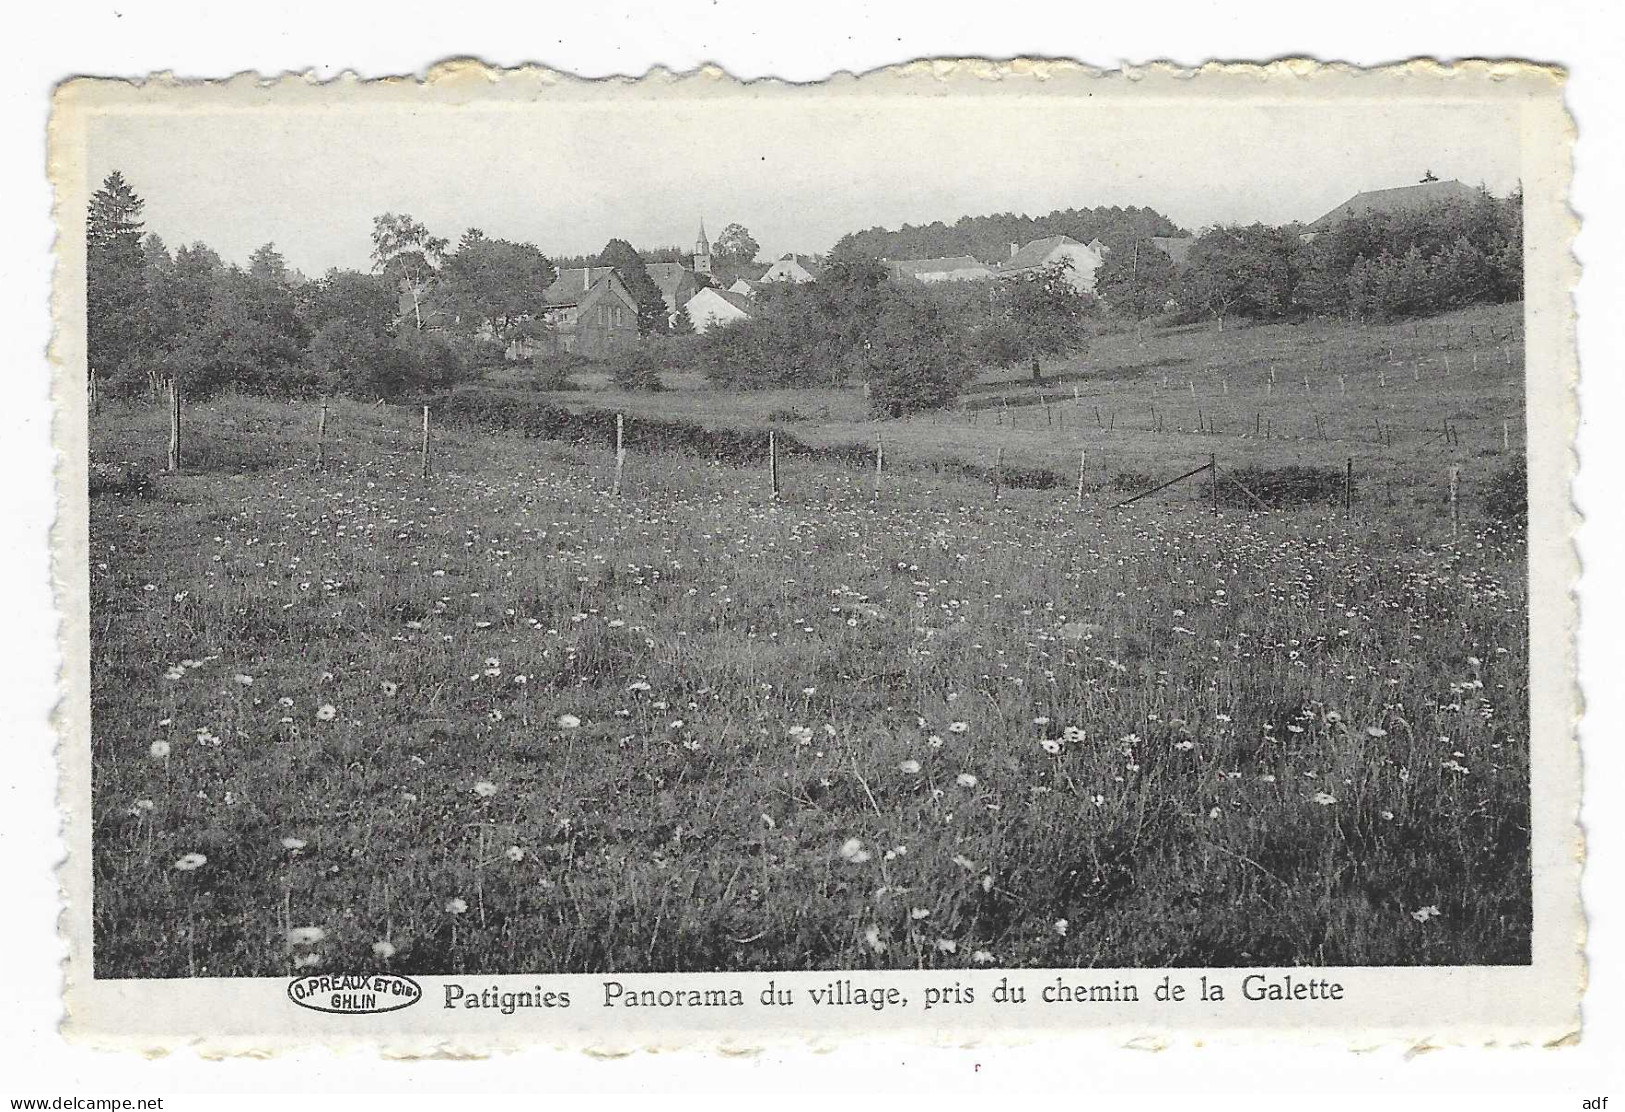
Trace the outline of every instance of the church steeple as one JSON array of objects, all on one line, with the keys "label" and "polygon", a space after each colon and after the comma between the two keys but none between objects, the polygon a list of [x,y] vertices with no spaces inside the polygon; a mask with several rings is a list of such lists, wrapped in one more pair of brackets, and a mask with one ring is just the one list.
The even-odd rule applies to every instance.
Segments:
[{"label": "church steeple", "polygon": [[711,274],[712,269],[711,248],[704,226],[702,217],[700,223],[699,230],[694,252],[693,267],[696,274]]}]

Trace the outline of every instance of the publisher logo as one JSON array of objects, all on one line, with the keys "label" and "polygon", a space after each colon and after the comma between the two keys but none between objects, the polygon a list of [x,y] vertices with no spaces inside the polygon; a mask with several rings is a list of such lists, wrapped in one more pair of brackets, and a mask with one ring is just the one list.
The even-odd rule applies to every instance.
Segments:
[{"label": "publisher logo", "polygon": [[410,978],[392,974],[324,974],[298,977],[289,984],[286,994],[293,1003],[311,1010],[335,1014],[374,1014],[398,1010],[416,1003],[422,996],[422,988]]}]

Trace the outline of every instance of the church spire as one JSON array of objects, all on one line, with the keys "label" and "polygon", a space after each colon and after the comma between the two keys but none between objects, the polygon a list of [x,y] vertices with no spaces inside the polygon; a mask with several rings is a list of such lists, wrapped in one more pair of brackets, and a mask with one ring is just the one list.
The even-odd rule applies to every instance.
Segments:
[{"label": "church spire", "polygon": [[712,251],[701,216],[693,261],[693,268],[696,273],[710,275],[712,268]]}]

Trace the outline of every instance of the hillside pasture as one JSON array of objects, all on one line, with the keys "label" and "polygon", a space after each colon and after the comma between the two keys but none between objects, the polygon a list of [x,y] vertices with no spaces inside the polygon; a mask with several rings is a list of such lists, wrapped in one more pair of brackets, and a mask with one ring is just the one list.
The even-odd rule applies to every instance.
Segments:
[{"label": "hillside pasture", "polygon": [[[337,402],[330,411],[325,471],[314,468],[314,406],[231,397],[188,409],[187,466],[90,500],[96,967],[97,976],[270,976],[323,968],[428,973],[907,967],[1526,963],[1530,941],[1526,560],[1523,530],[1465,500],[1456,532],[1441,499],[1444,466],[1486,476],[1516,459],[1521,387],[1480,353],[1479,376],[1411,373],[1407,358],[1437,358],[1434,334],[1401,327],[1325,333],[1329,350],[1396,349],[1386,368],[1301,358],[1267,387],[1272,351],[1306,352],[1316,331],[1275,327],[1101,338],[1086,357],[1048,372],[1080,387],[1066,426],[963,417],[865,422],[858,391],[780,398],[694,389],[651,395],[559,393],[557,401],[742,424],[765,420],[763,405],[832,414],[788,423],[809,443],[888,441],[886,474],[804,460],[786,466],[777,502],[759,468],[633,455],[616,499],[608,448],[438,428],[427,481],[419,476],[417,413]],[[1108,474],[1167,475],[1214,452],[1225,466],[1358,460],[1369,483],[1353,509],[1208,512],[1192,484],[1116,512],[1109,491],[993,491],[926,466],[932,457],[976,460],[1003,446],[1011,460],[1072,468],[1081,448]],[[107,402],[91,420],[92,464],[158,471],[166,432],[158,407]],[[1215,434],[1177,430],[1175,400],[1191,380],[1214,410]],[[1310,409],[1335,397],[1341,372],[1351,391],[1324,438],[1308,435]],[[1360,439],[1371,410],[1406,432],[1390,446]],[[1459,425],[1460,447],[1422,440],[1439,411]],[[1170,411],[1164,432],[1150,432],[1137,407],[1160,395]],[[1268,404],[1273,436],[1254,437],[1243,416]],[[1309,373],[1311,406],[1280,385]],[[1111,429],[1092,427],[1094,405],[1118,415]]]}]

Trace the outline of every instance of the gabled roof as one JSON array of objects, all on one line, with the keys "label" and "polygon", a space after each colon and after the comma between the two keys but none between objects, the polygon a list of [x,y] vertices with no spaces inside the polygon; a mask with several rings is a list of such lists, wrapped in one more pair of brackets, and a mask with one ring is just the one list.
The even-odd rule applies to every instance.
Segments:
[{"label": "gabled roof", "polygon": [[581,306],[582,310],[608,296],[613,295],[635,311],[638,307],[635,299],[613,268],[601,268],[606,272],[594,282],[591,288],[575,303]]},{"label": "gabled roof", "polygon": [[803,255],[795,253],[786,253],[775,260],[774,264],[767,269],[770,270],[780,262],[794,262],[815,278],[821,274],[822,270],[812,256]]},{"label": "gabled roof", "polygon": [[748,296],[730,291],[707,286],[707,292],[715,295],[746,314],[751,316],[756,310],[756,306]]},{"label": "gabled roof", "polygon": [[685,277],[692,280],[692,272],[677,262],[656,262],[646,264],[646,269],[652,281],[669,300],[673,300]]},{"label": "gabled roof", "polygon": [[544,300],[551,305],[577,305],[590,288],[607,274],[613,271],[613,267],[601,266],[571,268],[560,270],[555,280],[544,292]]},{"label": "gabled roof", "polygon": [[1460,200],[1470,200],[1477,196],[1477,190],[1456,179],[1420,183],[1399,187],[1361,192],[1308,225],[1309,230],[1324,231],[1347,219],[1374,213],[1414,212]]},{"label": "gabled roof", "polygon": [[962,270],[980,270],[991,273],[990,269],[978,259],[968,255],[927,259],[889,261],[888,265],[897,274],[914,277],[924,273],[946,273]]},{"label": "gabled roof", "polygon": [[1051,253],[1058,247],[1066,245],[1086,246],[1068,236],[1058,235],[1034,240],[1025,245],[1013,256],[1003,264],[1002,269],[1006,271],[1017,271],[1045,265]]}]

